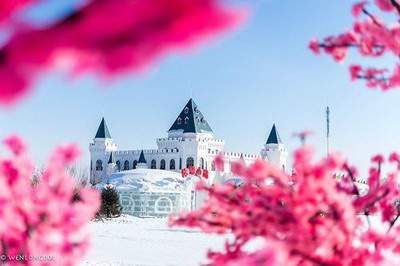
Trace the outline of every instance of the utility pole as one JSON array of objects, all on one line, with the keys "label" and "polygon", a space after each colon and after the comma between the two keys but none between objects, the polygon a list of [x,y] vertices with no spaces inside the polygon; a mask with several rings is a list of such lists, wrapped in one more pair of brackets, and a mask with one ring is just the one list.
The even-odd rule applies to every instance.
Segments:
[{"label": "utility pole", "polygon": [[327,155],[328,157],[330,150],[330,109],[328,105],[326,108],[326,141]]}]

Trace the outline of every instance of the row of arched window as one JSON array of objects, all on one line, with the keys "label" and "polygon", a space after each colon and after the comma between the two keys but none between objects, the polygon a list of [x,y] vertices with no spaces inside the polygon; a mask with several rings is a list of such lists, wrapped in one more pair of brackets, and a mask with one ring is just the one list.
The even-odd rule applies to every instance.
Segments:
[{"label": "row of arched window", "polygon": [[[137,165],[137,160],[134,160],[131,167],[129,160],[125,160],[123,165],[121,165],[121,161],[117,160],[119,161],[116,161],[116,166],[118,171],[124,170],[136,169]],[[175,159],[171,159],[169,162],[168,169],[167,167],[167,163],[165,159],[161,159],[159,166],[159,169],[165,170],[167,169],[171,170],[175,170],[176,168],[176,163]],[[193,157],[188,157],[186,160],[186,167],[188,168],[195,165]],[[97,160],[96,163],[96,171],[103,171],[103,164],[102,160]],[[203,169],[207,169],[208,168],[205,162],[204,158],[200,158],[199,165],[199,167]],[[157,169],[157,163],[155,159],[153,159],[150,164],[150,168],[153,169]],[[211,170],[215,172],[215,166],[213,161],[211,165]],[[180,168],[181,170],[182,166],[181,160],[180,163],[179,170]]]},{"label": "row of arched window", "polygon": [[[169,170],[175,170],[176,168],[176,164],[175,159],[171,159],[169,162]],[[163,170],[166,170],[167,168],[166,164],[166,160],[162,159],[160,162],[160,164],[159,168]],[[153,169],[157,169],[157,163],[155,159],[154,158],[151,162],[150,168]]]}]

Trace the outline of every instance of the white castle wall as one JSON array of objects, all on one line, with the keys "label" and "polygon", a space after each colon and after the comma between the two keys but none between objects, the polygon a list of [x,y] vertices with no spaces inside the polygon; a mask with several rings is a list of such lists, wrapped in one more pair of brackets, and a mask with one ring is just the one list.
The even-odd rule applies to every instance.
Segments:
[{"label": "white castle wall", "polygon": [[[210,179],[213,180],[215,175],[215,169],[213,161],[218,154],[223,153],[225,160],[224,172],[220,174],[224,179],[228,178],[231,172],[231,163],[241,159],[248,165],[258,159],[265,159],[270,161],[278,167],[286,169],[287,151],[283,144],[269,144],[265,146],[260,155],[252,154],[247,154],[240,152],[224,152],[224,141],[216,139],[210,136],[201,136],[194,134],[195,135],[184,136],[180,138],[161,138],[157,139],[157,143],[158,149],[151,149],[143,150],[147,163],[147,167],[161,169],[163,159],[165,162],[165,169],[179,172],[182,168],[186,168],[188,159],[192,158],[195,167],[201,167],[208,170],[210,174]],[[90,145],[91,165],[91,182],[95,184],[103,180],[113,172],[133,169],[138,160],[142,150],[119,150],[117,146],[112,139],[94,139],[94,142]],[[96,169],[96,161],[100,159],[103,165],[102,170]],[[107,165],[112,151],[115,164]],[[171,160],[175,161],[175,169],[171,169]],[[117,165],[119,161],[120,169]],[[126,169],[125,164],[128,166]]]},{"label": "white castle wall", "polygon": [[265,160],[267,160],[279,168],[285,171],[287,170],[287,162],[288,152],[286,148],[283,144],[265,144],[265,145],[261,152],[261,157]]}]

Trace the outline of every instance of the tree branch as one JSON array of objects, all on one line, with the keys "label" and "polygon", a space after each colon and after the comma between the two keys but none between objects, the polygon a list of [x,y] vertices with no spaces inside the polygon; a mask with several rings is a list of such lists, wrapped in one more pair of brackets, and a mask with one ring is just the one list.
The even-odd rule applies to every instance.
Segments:
[{"label": "tree branch", "polygon": [[367,9],[363,8],[362,10],[364,14],[370,18],[373,22],[376,25],[380,27],[384,26],[380,23],[379,22],[374,15],[370,13]]},{"label": "tree branch", "polygon": [[400,15],[400,4],[395,0],[390,0],[391,3],[395,8]]}]

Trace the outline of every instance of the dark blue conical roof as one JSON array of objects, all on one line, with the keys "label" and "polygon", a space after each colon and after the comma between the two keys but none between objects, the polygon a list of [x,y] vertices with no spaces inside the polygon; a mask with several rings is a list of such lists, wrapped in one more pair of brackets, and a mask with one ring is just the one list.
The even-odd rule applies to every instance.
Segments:
[{"label": "dark blue conical roof", "polygon": [[111,138],[111,136],[110,134],[104,118],[105,117],[103,117],[100,124],[96,134],[95,137],[96,138]]},{"label": "dark blue conical roof", "polygon": [[147,162],[145,158],[143,150],[142,150],[140,154],[140,156],[138,162],[138,163],[142,163],[146,164]]},{"label": "dark blue conical roof", "polygon": [[183,130],[184,133],[199,133],[208,132],[212,133],[213,131],[193,100],[194,99],[190,99],[181,112],[177,118],[174,123],[170,128],[169,131],[178,130]]},{"label": "dark blue conical roof", "polygon": [[281,144],[282,142],[276,128],[275,124],[273,124],[273,126],[268,137],[266,144]]},{"label": "dark blue conical roof", "polygon": [[113,163],[115,163],[114,156],[113,157],[113,152],[111,152],[110,155],[109,159],[108,164]]}]

